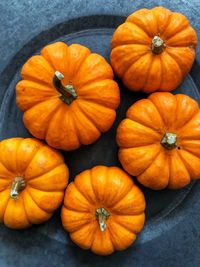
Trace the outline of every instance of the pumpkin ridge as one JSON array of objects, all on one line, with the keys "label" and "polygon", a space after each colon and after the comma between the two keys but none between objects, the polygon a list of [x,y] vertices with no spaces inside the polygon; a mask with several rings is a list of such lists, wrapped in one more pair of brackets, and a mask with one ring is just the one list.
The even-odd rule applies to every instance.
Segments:
[{"label": "pumpkin ridge", "polygon": [[8,190],[8,194],[6,203],[5,208],[3,212],[2,221],[4,221],[5,213],[8,206],[9,201],[10,199],[9,195],[10,191],[10,187],[9,185],[9,189],[2,190],[4,191]]},{"label": "pumpkin ridge", "polygon": [[[0,162],[5,169],[10,173],[10,176],[14,176],[15,175],[14,172],[13,172],[9,170],[8,171],[8,167],[7,169],[6,167],[1,161],[0,159]],[[7,179],[10,177],[7,176],[8,177],[4,176],[3,177],[0,173],[1,177],[0,178],[3,179]],[[12,178],[10,178],[10,179],[11,179]]]},{"label": "pumpkin ridge", "polygon": [[145,86],[149,78],[151,67],[153,63],[154,59],[153,55],[149,64],[148,69],[146,73],[143,86],[142,86],[144,89],[143,89],[145,93],[145,90]]},{"label": "pumpkin ridge", "polygon": [[[133,25],[138,27],[139,29],[140,27],[140,31],[141,30],[150,38],[152,38],[149,34],[147,30],[146,31],[146,27],[144,27],[144,24],[142,28],[140,24],[139,26],[139,24],[135,19],[134,22],[132,21],[127,20],[124,22],[128,23],[126,22],[133,24]],[[139,18],[134,17],[137,19]]]},{"label": "pumpkin ridge", "polygon": [[[31,192],[30,194],[30,188],[33,186],[28,185],[26,189],[26,191],[27,193],[36,205],[36,206],[44,212],[48,213],[49,214],[53,214],[41,208],[36,202],[32,196]],[[32,187],[35,189],[37,188]],[[24,208],[25,210],[25,207]]]}]

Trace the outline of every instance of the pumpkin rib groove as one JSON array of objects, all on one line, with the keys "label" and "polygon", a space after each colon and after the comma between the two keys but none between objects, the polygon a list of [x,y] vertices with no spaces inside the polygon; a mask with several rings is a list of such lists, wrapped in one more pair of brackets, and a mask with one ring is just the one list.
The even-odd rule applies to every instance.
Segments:
[{"label": "pumpkin rib groove", "polygon": [[[178,150],[178,154],[180,158],[184,164],[184,165],[188,172],[190,177],[190,181],[194,179],[195,178],[191,177],[190,172],[188,169],[188,164],[185,160],[184,158]],[[197,158],[199,158],[197,156],[186,149],[182,149],[184,150],[188,153]]]},{"label": "pumpkin rib groove", "polygon": [[[77,103],[77,104],[82,113],[86,116],[89,121],[91,121],[98,130],[100,133],[101,131],[93,119],[91,119],[81,106],[80,106],[78,102]],[[85,101],[88,102],[92,102],[90,101]]]},{"label": "pumpkin rib groove", "polygon": [[86,203],[87,201],[89,205],[91,200],[88,200],[86,196],[79,190],[78,186],[74,183],[74,186],[76,189],[82,196],[86,201]]},{"label": "pumpkin rib groove", "polygon": [[97,204],[99,201],[99,199],[97,197],[96,191],[93,184],[93,179],[92,170],[91,168],[89,172],[90,174],[90,181],[92,190],[95,196],[96,202]]},{"label": "pumpkin rib groove", "polygon": [[167,50],[164,51],[168,54],[168,55],[177,65],[180,70],[180,71],[182,75],[182,77],[186,76],[184,74],[184,72],[182,68],[178,62],[175,58],[171,56],[171,54],[167,52]]},{"label": "pumpkin rib groove", "polygon": [[[183,128],[187,127],[188,124],[193,120],[196,115],[197,117],[198,112],[200,115],[200,108],[199,111],[194,114],[183,126],[178,129],[180,132]],[[190,141],[191,137],[188,138],[185,137],[181,139],[185,139],[188,140],[189,139]],[[194,137],[192,137],[192,141],[193,139],[196,140],[196,138]],[[197,136],[197,140],[199,140],[199,136]]]},{"label": "pumpkin rib groove", "polygon": [[[176,153],[177,152],[178,157],[181,162],[181,163],[184,167],[187,173],[190,178],[190,182],[191,182],[190,171],[189,173],[188,169],[184,163],[184,161],[183,161],[181,156],[180,155],[179,151],[177,149]],[[171,166],[172,158],[171,156],[169,159],[169,170],[171,170]],[[171,172],[170,173],[169,179],[169,183],[168,186],[170,184]]]},{"label": "pumpkin rib groove", "polygon": [[[152,157],[152,161],[154,161],[156,157],[157,157],[161,150],[161,148],[159,149],[158,150],[154,157]],[[151,165],[151,163],[149,165],[147,165],[147,167],[145,168],[145,170],[150,167],[149,166]],[[141,175],[143,172],[141,172],[141,173],[137,174],[137,176]],[[135,148],[135,147],[132,147],[132,148],[125,148],[125,149],[132,149],[132,148]],[[141,146],[141,147],[145,147],[145,146]],[[132,175],[132,176],[135,176],[135,175]],[[154,143],[155,146],[156,144]],[[148,147],[149,145],[147,145]],[[136,147],[137,148],[137,147]],[[120,150],[121,150],[121,149]]]},{"label": "pumpkin rib groove", "polygon": [[[131,64],[129,68],[125,71],[122,77],[122,79],[123,81],[124,77],[130,69],[131,67],[132,69],[133,65],[143,58],[146,57],[148,53],[145,53],[144,55],[140,57],[135,61],[134,60],[133,64]],[[138,89],[137,91],[139,91]]]},{"label": "pumpkin rib groove", "polygon": [[[145,55],[146,55],[146,54],[148,51],[149,50],[145,51],[139,55],[137,59],[130,60],[130,61],[127,65],[127,67],[125,71],[124,71],[122,75],[118,75],[118,77],[123,78],[123,75],[124,77],[126,71],[133,65],[136,60]],[[111,51],[111,58],[113,53],[114,51],[115,53],[115,49],[123,45],[120,45],[116,47]],[[129,44],[125,46],[131,46],[136,44]],[[148,47],[147,45],[142,45],[141,43],[141,46]]]},{"label": "pumpkin rib groove", "polygon": [[[128,195],[131,191],[135,185],[134,183],[131,188],[129,188],[126,192],[125,191],[123,195],[121,195],[120,199],[115,202],[110,206],[108,207],[111,209],[112,209],[121,201],[127,196],[125,195]],[[117,213],[112,211],[112,213],[118,215]],[[126,215],[128,215],[127,213]]]},{"label": "pumpkin rib groove", "polygon": [[41,190],[34,186],[30,185],[29,184],[30,187],[36,190],[43,192],[50,192],[48,193],[55,192],[61,192],[64,190],[51,190],[53,189],[49,190],[44,189],[46,190],[43,189]]},{"label": "pumpkin rib groove", "polygon": [[150,39],[151,37],[146,29],[143,29],[145,28],[140,26],[142,25],[138,25],[140,24],[136,21],[132,22],[134,21],[130,21],[126,20],[126,24],[127,22],[132,24],[137,27],[141,29],[139,30],[142,30]]},{"label": "pumpkin rib groove", "polygon": [[[174,38],[175,35],[179,34],[184,31],[188,29],[188,30],[192,27],[189,25],[190,24],[186,25],[177,32],[176,32],[172,35],[169,37],[168,38],[167,42],[170,42],[170,39]],[[172,47],[187,47],[189,46],[181,45],[174,45],[170,44],[169,47],[171,46]]]},{"label": "pumpkin rib groove", "polygon": [[[156,132],[159,134],[161,134],[161,133],[157,131],[153,128],[152,128],[148,125],[147,125],[145,121],[141,122],[142,121],[136,120],[134,117],[134,120],[126,114],[126,118],[125,119],[127,118],[134,122],[135,122],[143,126],[147,127],[147,128]],[[159,111],[158,110],[158,109],[155,105],[151,100],[151,99],[148,98],[149,101],[151,101],[155,108],[157,110],[161,120],[162,120],[162,124],[164,125],[164,122],[162,117]]]},{"label": "pumpkin rib groove", "polygon": [[[163,34],[170,22],[171,21],[172,13],[168,8],[168,11],[170,11],[169,14],[169,16],[167,18],[167,23],[166,21],[165,26],[162,32],[159,32],[160,35],[164,35]],[[156,7],[152,9],[152,11],[156,19],[157,25],[158,26],[158,20],[156,14],[155,16],[155,11]],[[158,27],[156,28],[158,29]]]},{"label": "pumpkin rib groove", "polygon": [[[91,124],[92,124],[96,131],[98,132],[99,136],[101,136],[101,131],[99,131],[99,130],[96,126],[96,124],[95,126],[89,118],[88,120],[88,118],[82,111],[76,101],[76,106],[78,110],[83,116],[86,121],[87,121]],[[73,116],[74,121],[75,121],[79,121],[80,122],[79,120],[76,115],[77,111],[76,109],[76,114],[74,111]],[[77,126],[76,127],[77,132],[79,132]],[[85,144],[87,143],[85,142],[79,142]],[[82,136],[78,135],[80,139],[82,138],[80,137]],[[91,141],[88,143],[86,144],[89,144],[91,143]],[[75,125],[77,124],[74,122],[74,126]]]},{"label": "pumpkin rib groove", "polygon": [[31,192],[30,191],[31,188],[37,189],[38,191],[38,189],[33,187],[29,185],[28,185],[27,189],[27,193],[28,193],[30,197],[39,209],[40,209],[45,212],[49,214],[53,214],[45,210],[38,205],[35,200],[32,196]]},{"label": "pumpkin rib groove", "polygon": [[[45,175],[50,172],[54,169],[60,166],[61,165],[63,165],[63,163],[58,164],[60,165],[53,165],[51,169],[48,170],[44,173],[38,176],[33,176],[27,180],[30,181],[34,179],[36,179],[44,175]],[[29,164],[26,169],[27,171],[27,169],[32,162],[39,151],[41,149],[44,147],[40,147],[42,148],[38,148],[40,149],[38,150]]]},{"label": "pumpkin rib groove", "polygon": [[32,225],[32,224],[29,219],[29,217],[26,210],[24,199],[23,192],[21,196],[23,201],[22,200],[24,212],[26,216],[26,218],[29,224]]},{"label": "pumpkin rib groove", "polygon": [[[93,204],[94,205],[95,205],[94,201],[90,198],[87,198],[89,197],[85,194],[83,193],[85,192],[81,192],[78,185],[77,186],[76,181],[75,179],[74,184],[76,188],[79,192],[79,193],[83,195],[84,197],[88,202]],[[90,183],[90,187],[92,188],[93,193],[94,193],[92,185]]]},{"label": "pumpkin rib groove", "polygon": [[67,205],[63,204],[65,209],[66,209],[73,212],[81,213],[88,214],[88,211],[80,210],[82,211],[73,209],[71,207],[67,207],[65,206]]},{"label": "pumpkin rib groove", "polygon": [[[25,143],[27,139],[22,139],[20,143],[20,144],[16,150],[16,154],[20,153],[19,152],[20,147],[24,140]],[[29,161],[29,163],[27,163],[26,167],[23,171],[24,173],[32,160],[35,154],[34,153]],[[36,151],[36,153],[37,153],[37,152]],[[17,167],[18,169],[18,166]]]},{"label": "pumpkin rib groove", "polygon": [[[137,233],[133,231],[131,231],[131,230],[127,228],[122,224],[120,222],[113,219],[115,224],[119,225],[121,227],[127,231],[132,234],[132,233],[136,235]],[[139,215],[142,213],[137,214]],[[128,216],[127,214],[126,216]]]},{"label": "pumpkin rib groove", "polygon": [[[185,24],[181,29],[178,30],[180,31],[176,31],[171,35],[167,37],[167,41],[174,37],[176,35],[188,28],[190,27],[189,22],[186,26]],[[167,27],[163,33],[164,36],[165,34],[166,29],[167,31]],[[168,24],[167,22],[167,26],[170,24],[171,20],[170,21]],[[170,17],[173,17],[172,13]]]},{"label": "pumpkin rib groove", "polygon": [[[198,155],[194,152],[192,152],[192,151],[188,149],[183,146],[182,150],[183,150],[198,158]],[[180,155],[182,158],[181,154]]]},{"label": "pumpkin rib groove", "polygon": [[[3,212],[2,221],[4,221],[4,219],[7,207],[8,207],[9,200],[10,200],[9,194],[10,190],[8,193],[8,195],[5,207]],[[8,190],[9,189],[6,189],[2,191]],[[9,185],[9,187],[10,187],[10,186]]]},{"label": "pumpkin rib groove", "polygon": [[[89,117],[87,113],[85,111],[81,106],[77,100],[77,104],[79,108],[82,112],[87,118],[87,119],[91,121],[99,131],[99,132],[103,132],[97,125],[94,119]],[[103,105],[104,104],[95,103],[95,105],[102,107],[111,111],[113,111],[113,109]],[[87,103],[88,103],[88,102],[93,104],[92,101],[86,100],[80,100]]]},{"label": "pumpkin rib groove", "polygon": [[79,144],[81,144],[81,140],[78,128],[77,127],[75,120],[76,120],[74,116],[74,113],[70,112],[71,116],[71,121],[73,124],[76,135],[78,140]]},{"label": "pumpkin rib groove", "polygon": [[148,69],[145,76],[146,76],[144,80],[144,83],[142,87],[144,88],[144,93],[145,91],[145,85],[147,82],[149,78],[151,67],[153,63],[154,58],[151,58],[151,60],[149,64]]},{"label": "pumpkin rib groove", "polygon": [[[75,76],[77,76],[79,73],[82,67],[82,66],[86,60],[91,54],[95,54],[93,53],[92,53],[90,49],[89,50],[90,53],[87,55],[86,54],[86,58],[85,56],[79,64],[77,72]],[[70,62],[71,60],[71,54],[70,56]],[[70,50],[70,45],[69,48]]]},{"label": "pumpkin rib groove", "polygon": [[[92,83],[96,83],[100,82],[104,80],[110,80],[112,79],[107,77],[105,78],[95,78],[94,76],[94,79],[88,81],[82,84],[77,87],[77,95],[80,89],[81,92],[81,88],[89,85]],[[82,97],[79,99],[84,99],[84,97]],[[92,89],[91,92],[92,94]],[[78,97],[79,98],[79,94]]]},{"label": "pumpkin rib groove", "polygon": [[[160,156],[161,153],[165,153],[165,151],[160,150],[160,151],[153,160],[151,164],[141,173],[138,175],[138,177],[148,170],[154,163],[156,159]],[[170,169],[168,166],[169,173],[167,186],[168,186],[170,177]],[[167,164],[169,165],[169,162],[168,164],[169,160],[168,158]],[[166,186],[163,188],[164,189]]]},{"label": "pumpkin rib groove", "polygon": [[[24,114],[23,120],[25,124],[25,119],[24,119],[27,113],[31,113],[33,109],[37,109],[39,107],[36,107],[40,105],[44,106],[47,102],[53,101],[51,100],[55,98],[52,98],[45,101],[42,101],[42,102],[35,105],[26,111]],[[48,111],[48,115],[46,119],[47,121],[46,120],[46,125],[49,125],[49,122],[51,119],[52,114],[54,114],[56,109],[59,108],[62,103],[60,103],[58,102],[55,106],[55,102],[54,104],[54,108],[50,111]],[[40,135],[39,139],[44,139],[48,127],[47,126],[44,132],[44,135],[41,137]],[[30,133],[32,131],[30,127],[30,131],[29,129]],[[57,99],[58,101],[60,100],[58,99]],[[38,139],[38,136],[37,137]]]}]

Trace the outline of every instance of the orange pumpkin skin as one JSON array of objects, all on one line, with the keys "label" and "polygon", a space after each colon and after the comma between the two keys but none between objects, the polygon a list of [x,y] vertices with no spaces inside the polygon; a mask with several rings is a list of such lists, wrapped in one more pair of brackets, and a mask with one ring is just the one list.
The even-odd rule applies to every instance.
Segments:
[{"label": "orange pumpkin skin", "polygon": [[131,14],[124,23],[119,26],[114,33],[111,43],[111,49],[112,49],[110,57],[112,66],[116,74],[120,77],[127,88],[134,91],[143,91],[149,93],[157,91],[170,91],[175,89],[181,82],[184,77],[190,70],[195,57],[195,49],[197,45],[197,35],[194,29],[190,26],[189,22],[185,16],[179,13],[172,12],[164,7],[156,7],[150,10],[146,9],[141,9]]},{"label": "orange pumpkin skin", "polygon": [[[75,177],[74,182],[70,183],[66,190],[64,200],[64,204],[61,215],[63,226],[69,233],[72,240],[79,246],[84,249],[89,249],[93,252],[100,255],[107,255],[112,253],[116,250],[124,250],[134,242],[137,233],[140,232],[143,227],[145,219],[144,211],[145,207],[145,201],[144,196],[138,187],[134,184],[132,179],[123,171],[117,167],[95,166],[97,167],[84,171]],[[102,209],[105,213],[103,218],[99,215],[102,215]]]},{"label": "orange pumpkin skin", "polygon": [[152,93],[148,98],[140,100],[133,104],[128,110],[125,119],[119,125],[117,131],[117,142],[119,146],[119,159],[124,169],[133,176],[136,176],[139,182],[147,187],[154,189],[162,189],[167,187],[171,189],[176,189],[184,187],[191,182],[191,180],[200,178],[200,110],[197,102],[188,96],[181,94],[174,95],[168,92]]},{"label": "orange pumpkin skin", "polygon": [[113,79],[113,72],[111,67],[102,56],[91,52],[88,48],[78,44],[73,44],[69,46],[62,42],[58,42],[45,46],[42,50],[40,55],[33,56],[23,66],[21,73],[23,80],[18,83],[16,87],[17,101],[18,106],[24,113],[23,120],[25,125],[32,135],[39,139],[45,139],[49,145],[55,148],[67,150],[73,150],[77,148],[82,144],[89,145],[98,139],[102,133],[107,131],[112,125],[116,117],[115,111],[118,106],[120,101],[120,97],[118,85]]},{"label": "orange pumpkin skin", "polygon": [[30,138],[13,138],[0,141],[0,222],[5,224],[7,227],[15,229],[21,229],[26,228],[34,224],[39,224],[49,219],[52,215],[55,209],[59,207],[62,202],[64,195],[64,189],[66,188],[68,180],[68,169],[64,162],[63,158],[61,154],[38,140]]}]

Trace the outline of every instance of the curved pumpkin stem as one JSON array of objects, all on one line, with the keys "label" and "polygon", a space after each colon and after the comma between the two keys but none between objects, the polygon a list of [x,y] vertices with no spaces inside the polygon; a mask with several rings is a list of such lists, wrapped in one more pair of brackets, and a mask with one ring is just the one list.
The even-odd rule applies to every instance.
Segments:
[{"label": "curved pumpkin stem", "polygon": [[177,137],[176,133],[172,133],[169,132],[165,133],[165,134],[161,141],[162,146],[167,149],[170,150],[177,147]]},{"label": "curved pumpkin stem", "polygon": [[107,227],[106,222],[108,218],[110,215],[106,209],[104,208],[98,208],[96,211],[96,215],[99,225],[101,231],[103,232],[105,231]]},{"label": "curved pumpkin stem", "polygon": [[11,198],[14,199],[18,199],[19,195],[19,192],[23,190],[24,189],[26,185],[25,181],[23,177],[15,177],[11,186],[10,195]]},{"label": "curved pumpkin stem", "polygon": [[165,43],[159,36],[155,36],[152,40],[151,49],[154,54],[159,54],[163,52],[166,46]]},{"label": "curved pumpkin stem", "polygon": [[53,79],[53,83],[55,87],[61,94],[60,99],[65,103],[69,105],[70,104],[77,98],[77,95],[75,89],[71,84],[64,86],[62,84],[61,80],[64,79],[64,75],[58,71],[56,71],[54,76]]}]

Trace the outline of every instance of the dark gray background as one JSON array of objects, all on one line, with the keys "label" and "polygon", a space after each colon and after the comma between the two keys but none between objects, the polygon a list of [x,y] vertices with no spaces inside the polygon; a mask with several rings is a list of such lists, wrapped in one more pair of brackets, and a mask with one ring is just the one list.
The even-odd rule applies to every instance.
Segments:
[{"label": "dark gray background", "polygon": [[[70,267],[79,266],[151,266],[200,266],[200,183],[198,182],[182,190],[174,191],[165,190],[157,192],[143,188],[147,202],[147,222],[136,243],[130,248],[123,252],[119,252],[107,257],[100,257],[84,251],[72,244],[68,237],[62,229],[59,209],[50,221],[40,226],[35,226],[30,229],[22,231],[12,231],[0,225],[0,267],[22,267],[27,266],[34,267],[38,265],[51,267],[56,266],[66,266]],[[94,51],[104,55],[108,60],[110,37],[115,27],[123,21],[123,17],[140,8],[162,5],[185,14],[190,19],[191,23],[199,32],[200,28],[200,2],[196,0],[190,1],[145,1],[108,1],[104,0],[82,1],[62,1],[54,0],[46,1],[28,0],[10,1],[1,0],[0,5],[0,92],[0,139],[16,136],[29,136],[22,123],[22,115],[16,106],[15,101],[14,87],[19,78],[19,72],[22,65],[28,57],[37,52],[44,44],[60,39],[69,43],[78,42],[88,46]],[[79,172],[96,164],[119,165],[117,158],[117,147],[113,139],[119,121],[124,117],[126,109],[133,101],[146,96],[142,94],[134,94],[126,90],[118,80],[122,90],[121,103],[118,113],[118,118],[111,130],[93,145],[81,148],[74,152],[64,154],[66,161],[70,168],[70,180]],[[200,102],[200,97],[198,91],[200,87],[200,72],[198,63],[200,59],[200,49],[197,48],[197,59],[189,76],[187,76],[180,88],[176,91],[188,94]],[[86,16],[87,18],[79,19]]]}]

